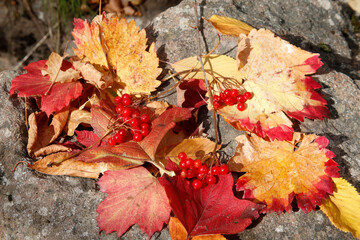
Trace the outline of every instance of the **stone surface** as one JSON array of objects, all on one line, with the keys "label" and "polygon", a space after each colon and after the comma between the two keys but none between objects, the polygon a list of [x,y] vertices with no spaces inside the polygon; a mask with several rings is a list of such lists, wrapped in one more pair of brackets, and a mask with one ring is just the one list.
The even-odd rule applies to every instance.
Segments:
[{"label": "stone surface", "polygon": [[[347,7],[340,2],[327,0],[281,1],[277,0],[271,1],[261,0],[225,1],[205,0],[200,2],[199,15],[208,18],[213,14],[224,15],[242,20],[257,28],[264,27],[287,39],[292,43],[307,50],[320,53],[325,65],[314,78],[323,85],[322,92],[329,103],[331,119],[323,121],[306,121],[298,126],[298,130],[323,135],[330,139],[329,148],[338,156],[334,159],[340,164],[342,176],[352,183],[360,190],[360,152],[359,148],[360,138],[359,124],[360,113],[358,104],[360,100],[359,77],[358,46],[351,33]],[[26,160],[26,128],[24,118],[24,104],[22,100],[9,97],[10,80],[19,72],[4,71],[0,76],[0,239],[117,239],[116,234],[99,234],[96,221],[96,207],[106,195],[98,191],[95,180],[61,176],[47,176],[33,171],[20,164],[14,172],[10,172],[17,161]],[[343,233],[330,224],[326,216],[319,211],[306,214],[299,211],[292,214],[267,214],[251,227],[238,235],[226,236],[230,239],[355,239],[348,233]],[[165,61],[173,62],[196,54],[196,33],[189,26],[195,26],[193,0],[184,0],[178,5],[167,10],[154,20],[147,30],[150,35],[150,41],[156,41],[160,58]],[[226,144],[225,153],[230,156],[234,152],[235,143],[232,139],[240,133],[232,128],[220,119],[221,140]],[[203,25],[202,44],[203,53],[213,48],[217,41],[216,31],[207,22],[201,21]],[[237,41],[234,37],[223,36],[216,53],[235,56]],[[121,239],[148,239],[135,224]],[[171,239],[166,228],[160,233],[154,234],[153,239]],[[330,45],[333,52],[326,52],[320,47],[322,43]],[[211,124],[208,133],[213,136],[213,128]],[[211,120],[204,119],[208,125]]]}]

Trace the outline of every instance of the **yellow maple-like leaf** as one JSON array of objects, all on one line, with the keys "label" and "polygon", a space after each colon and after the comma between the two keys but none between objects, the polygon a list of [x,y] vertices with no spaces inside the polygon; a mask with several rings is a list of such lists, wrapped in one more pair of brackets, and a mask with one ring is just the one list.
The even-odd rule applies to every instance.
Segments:
[{"label": "yellow maple-like leaf", "polygon": [[223,34],[235,36],[237,37],[242,33],[247,35],[247,34],[254,28],[249,25],[239,20],[232,18],[224,16],[214,15],[212,15],[210,19],[204,19],[206,20],[212,24],[215,29],[219,32]]},{"label": "yellow maple-like leaf", "polygon": [[[312,119],[321,119],[330,115],[326,106],[326,102],[314,89],[322,87],[306,74],[313,74],[322,64],[318,55],[302,50],[275,36],[272,32],[262,29],[258,30],[254,29],[248,35],[240,34],[239,41],[237,60],[225,56],[211,55],[204,59],[206,74],[215,95],[226,89],[238,89],[240,93],[248,92],[252,93],[252,98],[246,101],[246,107],[245,111],[239,111],[236,104],[231,106],[225,105],[216,110],[232,126],[239,130],[251,131],[264,138],[283,140],[291,140],[293,132],[292,123],[289,117],[302,121],[304,117]],[[193,78],[204,79],[200,69],[200,65],[196,58],[192,57],[176,62],[171,66],[178,72],[189,70],[197,71],[189,74],[187,78]]]},{"label": "yellow maple-like leaf", "polygon": [[292,141],[276,141],[269,142],[255,135],[242,135],[236,138],[239,143],[236,153],[229,163],[230,170],[239,170],[246,173],[238,179],[237,186],[237,190],[244,190],[244,198],[254,199],[267,205],[266,211],[280,213],[285,210],[291,212],[292,210],[291,203],[294,197],[297,199],[298,206],[305,212],[313,210],[316,206],[321,204],[320,200],[326,198],[327,193],[332,193],[333,184],[330,177],[339,177],[337,163],[331,159],[335,155],[325,148],[329,141],[324,137],[319,137],[313,134],[309,135],[295,132]]},{"label": "yellow maple-like leaf", "polygon": [[115,72],[117,77],[115,80],[119,86],[129,93],[149,94],[159,86],[161,82],[156,79],[162,71],[158,66],[159,60],[155,51],[155,45],[152,43],[147,52],[147,40],[145,30],[139,30],[134,21],[127,22],[125,18],[121,18],[103,15],[95,17],[90,25],[86,20],[75,19],[75,26],[72,33],[75,39],[75,43],[77,47],[74,51],[77,56],[84,62],[88,62],[94,65],[98,70],[111,71]]},{"label": "yellow maple-like leaf", "polygon": [[352,233],[354,237],[360,239],[360,195],[356,190],[350,183],[345,180],[341,178],[334,178],[334,189],[333,194],[328,195],[326,199],[322,200],[322,204],[320,208],[328,217],[331,222],[338,228],[343,231]]}]

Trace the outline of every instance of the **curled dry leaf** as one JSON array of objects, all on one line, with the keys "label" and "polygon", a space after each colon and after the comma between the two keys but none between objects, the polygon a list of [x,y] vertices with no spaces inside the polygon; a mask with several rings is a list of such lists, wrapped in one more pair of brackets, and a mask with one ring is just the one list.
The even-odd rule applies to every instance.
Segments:
[{"label": "curled dry leaf", "polygon": [[50,123],[49,119],[44,112],[38,112],[32,113],[29,117],[29,125],[28,140],[27,149],[30,156],[34,157],[38,157],[44,154],[49,154],[54,152],[68,150],[68,148],[55,145],[48,146],[57,139],[63,130],[66,124],[70,110],[66,109],[55,114]]},{"label": "curled dry leaf", "polygon": [[[74,176],[78,177],[91,178],[95,179],[99,177],[100,173],[103,173],[108,170],[119,170],[125,168],[124,165],[108,163],[103,162],[91,163],[76,160],[71,157],[74,153],[59,152],[59,153],[52,154],[41,159],[37,161],[33,164],[29,166],[31,168],[42,173],[52,175],[63,175]],[[59,160],[64,160],[62,159],[67,159],[66,161],[62,161],[61,165],[48,165]]]},{"label": "curled dry leaf", "polygon": [[350,183],[345,180],[341,178],[334,178],[334,188],[333,193],[328,195],[326,199],[322,200],[322,204],[320,208],[328,217],[331,222],[338,228],[343,231],[352,233],[354,237],[360,239],[360,196],[356,190]]},{"label": "curled dry leaf", "polygon": [[71,111],[67,124],[66,129],[66,131],[68,136],[73,136],[76,128],[80,125],[78,124],[90,124],[91,122],[91,114],[89,111],[83,110],[79,110],[78,109]]},{"label": "curled dry leaf", "polygon": [[92,64],[88,63],[83,63],[80,61],[74,61],[73,64],[74,68],[78,70],[86,81],[93,85],[98,89],[103,90],[107,88],[108,87],[113,85],[114,77],[111,73],[112,72],[108,72],[104,71],[102,72],[96,69]]},{"label": "curled dry leaf", "polygon": [[[170,217],[169,228],[170,235],[172,240],[187,240],[187,235],[188,235],[185,228],[179,220],[178,218],[174,217]],[[196,236],[192,238],[189,239],[191,240],[226,240],[226,238],[219,234],[215,234],[217,235],[212,235]]]},{"label": "curled dry leaf", "polygon": [[242,33],[247,35],[247,34],[254,28],[249,25],[243,22],[236,19],[224,16],[214,15],[212,15],[210,19],[204,19],[211,23],[216,30],[223,34],[236,36],[237,37]]},{"label": "curled dry leaf", "polygon": [[80,72],[72,68],[71,68],[71,64],[66,61],[65,63],[67,63],[70,67],[64,67],[63,64],[66,55],[62,57],[58,53],[52,52],[49,57],[46,63],[47,67],[47,68],[42,70],[41,72],[43,76],[49,75],[49,81],[53,83],[57,82],[61,83],[72,82],[78,80],[80,77]]},{"label": "curled dry leaf", "polygon": [[99,205],[97,209],[99,215],[97,219],[100,230],[109,233],[116,231],[119,238],[131,226],[135,224],[139,225],[142,232],[144,232],[148,235],[149,239],[156,231],[160,231],[169,220],[171,209],[165,192],[163,188],[159,183],[156,177],[152,176],[152,174],[143,167],[136,167],[138,168],[118,171],[108,171],[102,176],[98,182],[101,191],[109,195]]},{"label": "curled dry leaf", "polygon": [[332,160],[335,155],[330,151],[325,148],[329,141],[324,137],[319,137],[315,135],[308,135],[300,133],[295,133],[292,141],[276,141],[269,142],[255,135],[242,135],[236,138],[239,143],[236,153],[229,163],[230,170],[235,170],[245,172],[245,174],[239,178],[236,185],[238,191],[244,190],[244,199],[254,199],[267,205],[266,211],[271,212],[275,211],[279,214],[285,210],[288,212],[292,212],[291,202],[295,196],[300,209],[307,213],[314,209],[321,204],[321,200],[326,198],[326,195],[333,192],[333,186],[332,177],[339,177],[338,168],[338,164]]},{"label": "curled dry leaf", "polygon": [[100,71],[115,71],[118,77],[117,82],[126,92],[135,93],[149,94],[159,86],[161,82],[156,79],[162,71],[158,66],[159,60],[157,57],[154,44],[151,44],[147,52],[147,41],[145,29],[140,31],[133,20],[128,23],[125,18],[112,17],[98,16],[92,22],[90,26],[86,20],[74,19],[74,29],[72,33],[74,37],[77,48],[73,50],[77,56],[84,62],[88,62],[94,65]]}]

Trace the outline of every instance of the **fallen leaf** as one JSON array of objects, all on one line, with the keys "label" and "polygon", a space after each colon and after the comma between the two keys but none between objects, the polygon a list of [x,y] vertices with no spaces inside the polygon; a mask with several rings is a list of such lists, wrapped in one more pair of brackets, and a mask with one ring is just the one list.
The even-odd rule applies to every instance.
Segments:
[{"label": "fallen leaf", "polygon": [[105,233],[110,233],[116,231],[119,238],[131,225],[139,224],[141,231],[146,233],[149,238],[157,231],[160,231],[169,220],[171,209],[165,192],[163,188],[155,177],[142,166],[137,168],[119,171],[109,171],[105,172],[98,182],[101,191],[109,194],[99,205],[97,209],[99,215],[97,219],[100,231],[105,231]]},{"label": "fallen leaf", "polygon": [[88,111],[84,110],[80,110],[76,109],[76,110],[71,111],[67,124],[67,128],[66,131],[68,136],[73,136],[76,128],[80,125],[78,124],[90,124],[91,122],[91,113]]},{"label": "fallen leaf", "polygon": [[221,234],[234,234],[243,231],[246,227],[250,225],[253,220],[259,217],[258,211],[262,208],[262,206],[247,200],[243,200],[237,199],[232,193],[233,179],[230,173],[226,175],[220,175],[217,183],[197,190],[194,189],[189,181],[178,176],[173,177],[163,176],[158,180],[164,187],[170,203],[173,212],[183,225],[188,233],[188,237],[192,237],[200,235]]},{"label": "fallen leaf", "polygon": [[29,117],[29,122],[28,142],[27,146],[28,154],[33,157],[38,157],[44,154],[49,154],[54,152],[67,150],[68,149],[60,146],[48,146],[52,143],[57,139],[63,130],[66,124],[68,117],[69,113],[69,109],[64,109],[54,115],[51,122],[44,112],[38,112],[32,113]]},{"label": "fallen leaf", "polygon": [[95,143],[99,141],[99,145],[100,146],[107,144],[103,141],[100,142],[100,139],[94,132],[90,131],[82,130],[84,131],[75,131],[77,136],[76,140],[81,144],[85,146],[85,147],[89,147],[93,145]]},{"label": "fallen leaf", "polygon": [[295,196],[300,209],[307,213],[314,209],[321,204],[321,200],[333,192],[333,184],[330,177],[339,177],[338,168],[338,164],[332,160],[335,155],[326,148],[328,141],[325,137],[319,137],[313,134],[309,135],[301,133],[295,133],[293,137],[292,141],[276,141],[269,142],[255,135],[242,135],[236,138],[239,143],[235,154],[228,164],[231,171],[234,171],[234,165],[238,167],[237,171],[245,172],[245,174],[239,178],[236,185],[238,191],[244,190],[244,199],[254,199],[267,205],[264,211],[271,212],[275,211],[279,214],[285,210],[288,212],[292,212],[291,202]]},{"label": "fallen leaf", "polygon": [[207,92],[206,85],[203,79],[189,79],[188,80],[182,81],[178,86],[176,89],[177,91],[177,105],[181,107],[190,108],[198,108],[202,106],[207,104],[206,101],[205,96]]},{"label": "fallen leaf", "polygon": [[[118,120],[117,122],[118,116],[116,112],[115,113],[115,108],[116,108],[115,104],[109,101],[105,100],[101,100],[100,99],[99,104],[95,104],[91,106],[91,125],[94,129],[94,133],[99,137],[103,137],[110,130],[117,126]],[[107,139],[108,137],[104,138]]]},{"label": "fallen leaf", "polygon": [[49,81],[53,83],[57,82],[61,83],[72,82],[78,80],[80,77],[80,73],[74,69],[72,67],[71,63],[64,61],[66,55],[62,57],[58,53],[54,52],[52,52],[46,62],[47,68],[42,70],[41,72],[43,76],[49,75]]},{"label": "fallen leaf", "polygon": [[247,35],[254,28],[249,25],[243,22],[236,19],[224,16],[214,15],[212,15],[210,19],[204,19],[206,20],[212,24],[215,29],[219,32],[223,34],[235,36],[237,37],[242,33]]},{"label": "fallen leaf", "polygon": [[77,56],[84,62],[88,62],[96,66],[99,71],[115,71],[119,79],[115,79],[125,91],[132,94],[136,93],[141,94],[149,94],[159,86],[161,82],[156,79],[162,71],[158,66],[159,60],[155,51],[155,45],[152,43],[147,52],[147,41],[145,29],[140,31],[133,20],[128,23],[125,18],[112,17],[103,15],[95,17],[90,26],[87,20],[75,19],[74,22],[75,27],[72,33],[74,37],[77,48],[73,50]]},{"label": "fallen leaf", "polygon": [[[78,98],[81,94],[83,88],[81,82],[54,83],[52,87],[49,75],[43,76],[41,71],[47,69],[46,60],[40,60],[40,61],[32,63],[23,68],[28,72],[25,74],[19,75],[13,79],[10,91],[10,95],[13,95],[18,90],[18,97],[41,96],[41,107],[42,111],[46,112],[47,116],[53,113],[61,110],[69,105],[71,101]],[[72,66],[68,62],[64,60],[63,62],[64,71]],[[48,92],[49,88],[51,90]]]},{"label": "fallen leaf", "polygon": [[327,215],[332,224],[341,230],[347,232],[351,232],[354,237],[360,239],[360,218],[359,214],[360,210],[360,195],[356,190],[350,183],[345,180],[341,178],[334,178],[334,188],[333,193],[328,195],[326,199],[322,200],[322,205],[320,205],[320,209]]},{"label": "fallen leaf", "polygon": [[[65,175],[78,177],[91,178],[95,179],[99,177],[100,174],[108,170],[120,170],[125,167],[119,164],[106,163],[102,162],[94,163],[88,163],[81,161],[76,160],[70,157],[75,153],[62,152],[52,154],[41,159],[37,161],[33,164],[28,167],[42,173],[52,175]],[[50,164],[59,160],[64,160],[62,159],[67,159],[67,160],[58,165]]]},{"label": "fallen leaf", "polygon": [[[187,233],[185,228],[179,220],[178,218],[174,217],[170,217],[169,228],[170,235],[172,240],[187,240]],[[189,240],[226,240],[226,238],[219,234],[214,235],[196,236],[192,238]]]}]

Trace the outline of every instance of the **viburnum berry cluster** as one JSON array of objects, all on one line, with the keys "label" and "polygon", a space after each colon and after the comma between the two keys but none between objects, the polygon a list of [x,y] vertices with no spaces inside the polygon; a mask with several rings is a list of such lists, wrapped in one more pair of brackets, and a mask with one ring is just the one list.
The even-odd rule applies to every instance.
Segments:
[{"label": "viburnum berry cluster", "polygon": [[213,104],[215,110],[219,109],[225,105],[231,106],[235,104],[237,104],[237,109],[240,111],[244,111],[246,108],[246,101],[252,98],[252,94],[250,92],[246,92],[242,94],[239,93],[239,90],[235,89],[226,89],[223,91],[218,95],[214,95],[214,99]]},{"label": "viburnum berry cluster", "polygon": [[128,134],[129,129],[132,135],[132,139],[137,142],[141,141],[143,138],[149,134],[151,129],[151,124],[150,117],[147,113],[141,114],[139,110],[131,106],[132,102],[130,94],[124,94],[121,96],[115,96],[114,100],[116,104],[116,112],[120,115],[119,118],[120,123],[123,123],[123,128],[119,129],[117,133],[113,136],[108,139],[108,144],[112,146],[118,144],[125,142]]},{"label": "viburnum berry cluster", "polygon": [[227,165],[223,163],[220,167],[216,165],[209,168],[206,164],[204,164],[198,159],[193,160],[192,158],[188,158],[186,152],[181,152],[177,155],[180,161],[179,165],[182,170],[179,174],[181,178],[191,180],[191,184],[194,189],[199,189],[208,185],[215,184],[217,181],[217,175],[224,175],[228,173],[229,169]]}]

